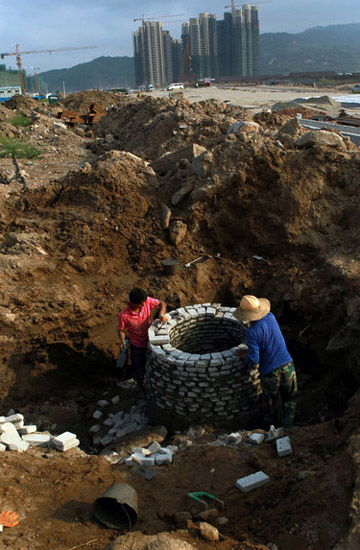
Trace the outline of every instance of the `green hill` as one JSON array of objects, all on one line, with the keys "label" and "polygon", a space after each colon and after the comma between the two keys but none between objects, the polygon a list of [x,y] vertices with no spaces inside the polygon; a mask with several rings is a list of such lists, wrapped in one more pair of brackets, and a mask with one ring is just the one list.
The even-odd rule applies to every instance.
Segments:
[{"label": "green hill", "polygon": [[80,64],[68,69],[62,69],[47,71],[40,74],[44,81],[47,82],[49,89],[53,91],[62,90],[64,81],[66,90],[73,92],[91,89],[95,87],[99,89],[106,89],[118,87],[133,87],[135,79],[134,70],[134,61],[132,57],[100,57],[90,62]]},{"label": "green hill", "polygon": [[296,72],[327,71],[344,72],[360,72],[360,23],[341,25],[333,25],[325,27],[316,27],[297,34],[281,33],[265,33],[260,36],[260,74],[270,74]]}]

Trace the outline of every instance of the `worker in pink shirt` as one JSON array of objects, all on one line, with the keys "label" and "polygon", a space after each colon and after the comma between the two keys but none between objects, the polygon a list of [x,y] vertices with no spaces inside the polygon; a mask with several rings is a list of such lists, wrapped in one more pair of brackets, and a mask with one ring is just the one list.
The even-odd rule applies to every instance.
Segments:
[{"label": "worker in pink shirt", "polygon": [[147,296],[146,292],[139,288],[134,288],[129,294],[129,301],[127,306],[119,313],[118,320],[118,333],[120,340],[120,350],[122,351],[126,344],[126,331],[128,332],[130,343],[130,353],[133,377],[137,382],[138,386],[143,390],[143,380],[145,375],[146,357],[146,353],[148,338],[148,330],[151,324],[151,310],[159,307],[159,318],[162,323],[165,322],[166,303],[157,299]]}]

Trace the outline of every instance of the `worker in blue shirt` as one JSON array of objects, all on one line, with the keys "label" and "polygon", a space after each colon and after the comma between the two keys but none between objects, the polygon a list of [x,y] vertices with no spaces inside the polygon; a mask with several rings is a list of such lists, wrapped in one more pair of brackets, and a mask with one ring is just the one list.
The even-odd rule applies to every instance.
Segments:
[{"label": "worker in blue shirt", "polygon": [[[294,396],[297,390],[297,377],[292,357],[289,353],[282,333],[275,317],[270,311],[271,305],[268,299],[245,294],[233,315],[247,326],[246,337],[248,349],[246,353],[246,361],[251,367],[258,366],[260,373],[260,382],[267,411],[266,420],[273,424],[276,424],[278,397],[282,398],[282,424],[284,428],[290,428],[293,423],[296,405],[294,400]],[[239,349],[239,355],[244,357],[244,351]]]}]

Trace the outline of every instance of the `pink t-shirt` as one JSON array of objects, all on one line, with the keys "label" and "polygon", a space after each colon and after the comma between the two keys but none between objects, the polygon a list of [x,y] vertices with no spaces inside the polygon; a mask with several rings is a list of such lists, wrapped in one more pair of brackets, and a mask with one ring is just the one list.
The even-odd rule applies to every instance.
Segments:
[{"label": "pink t-shirt", "polygon": [[142,348],[147,348],[148,332],[151,322],[150,314],[152,309],[156,308],[159,304],[159,300],[151,297],[147,297],[140,311],[135,313],[128,305],[119,313],[118,320],[118,330],[128,330],[130,341],[134,346]]}]

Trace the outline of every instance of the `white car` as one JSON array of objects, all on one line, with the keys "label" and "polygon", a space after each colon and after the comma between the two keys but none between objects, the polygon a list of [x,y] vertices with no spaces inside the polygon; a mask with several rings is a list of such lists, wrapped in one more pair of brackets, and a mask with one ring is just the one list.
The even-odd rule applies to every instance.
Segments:
[{"label": "white car", "polygon": [[167,90],[170,91],[176,90],[180,90],[184,89],[184,84],[182,83],[172,83],[168,85]]}]

